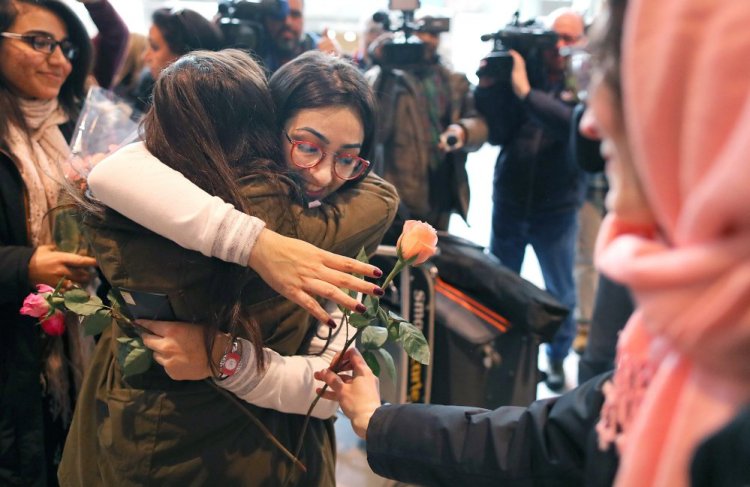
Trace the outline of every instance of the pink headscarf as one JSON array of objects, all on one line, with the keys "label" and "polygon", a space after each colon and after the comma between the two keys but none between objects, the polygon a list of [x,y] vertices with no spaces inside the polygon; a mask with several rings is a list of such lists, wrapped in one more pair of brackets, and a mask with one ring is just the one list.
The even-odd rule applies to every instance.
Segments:
[{"label": "pink headscarf", "polygon": [[613,215],[607,218],[598,241],[597,260],[601,271],[632,289],[638,307],[619,339],[615,382],[605,387],[606,401],[598,428],[602,445],[614,440],[622,456],[616,486],[688,486],[690,460],[700,440],[727,422],[750,397],[750,2],[734,0],[630,0],[625,24],[622,71],[626,125],[636,167],[662,236],[653,228],[628,229]]}]

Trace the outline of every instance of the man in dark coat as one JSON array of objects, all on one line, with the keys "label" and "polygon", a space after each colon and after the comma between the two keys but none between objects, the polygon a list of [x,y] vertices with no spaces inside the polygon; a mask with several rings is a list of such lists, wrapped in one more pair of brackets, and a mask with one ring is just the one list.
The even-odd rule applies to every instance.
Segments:
[{"label": "man in dark coat", "polygon": [[[526,245],[530,244],[538,257],[546,288],[570,310],[576,306],[576,290],[573,276],[578,209],[583,200],[585,175],[567,155],[569,135],[575,96],[564,88],[563,61],[556,50],[548,50],[526,61],[517,51],[512,51],[513,67],[511,81],[482,76],[475,92],[476,105],[489,124],[489,142],[502,146],[495,169],[490,250],[505,265],[519,273],[523,262]],[[546,383],[552,390],[559,391],[565,386],[565,379],[562,364],[569,351],[574,335],[574,320],[572,314],[561,327],[547,351],[550,365]],[[580,15],[569,10],[559,10],[550,15],[551,26],[558,36],[557,49],[579,43],[583,36],[584,24]],[[527,62],[532,74],[544,71],[544,75],[530,76],[526,68]]]}]

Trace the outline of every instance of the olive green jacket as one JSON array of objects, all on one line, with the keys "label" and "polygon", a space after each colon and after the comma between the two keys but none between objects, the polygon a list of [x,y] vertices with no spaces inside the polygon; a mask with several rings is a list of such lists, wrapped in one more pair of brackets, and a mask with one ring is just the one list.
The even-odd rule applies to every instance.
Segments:
[{"label": "olive green jacket", "polygon": [[[124,334],[117,325],[102,335],[80,396],[58,475],[62,485],[87,486],[208,485],[279,486],[292,466],[290,461],[263,436],[236,404],[226,398],[204,381],[172,381],[156,363],[145,373],[124,380],[116,358],[116,337]],[[109,209],[102,219],[86,219],[93,249],[103,273],[113,286],[167,294],[177,319],[206,323],[206,293],[215,272],[228,264],[187,250],[135,224]],[[398,200],[394,186],[371,174],[359,184],[332,197],[330,203],[314,209],[288,205],[288,192],[257,181],[242,181],[253,212],[277,232],[302,239],[324,249],[354,257],[362,246],[372,253],[395,216]],[[287,356],[301,351],[313,322],[303,309],[273,293],[254,272],[247,270],[243,295],[262,330],[265,345]],[[295,485],[335,485],[335,448],[332,421],[311,419],[300,458],[308,470],[306,474],[297,473]],[[243,407],[253,413],[290,450],[294,450],[304,418],[243,403]]]}]

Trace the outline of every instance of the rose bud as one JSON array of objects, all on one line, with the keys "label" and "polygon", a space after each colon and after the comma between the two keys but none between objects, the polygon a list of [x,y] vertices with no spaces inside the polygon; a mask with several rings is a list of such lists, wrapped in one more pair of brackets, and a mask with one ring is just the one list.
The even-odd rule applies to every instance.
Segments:
[{"label": "rose bud", "polygon": [[54,336],[59,336],[63,334],[65,330],[65,317],[63,312],[57,309],[50,317],[45,320],[41,321],[41,326],[44,331],[49,335]]},{"label": "rose bud", "polygon": [[421,221],[411,220],[407,220],[404,224],[402,233],[397,242],[397,246],[400,257],[405,261],[415,258],[409,265],[418,266],[425,262],[436,253],[438,237],[434,228],[430,225]]}]

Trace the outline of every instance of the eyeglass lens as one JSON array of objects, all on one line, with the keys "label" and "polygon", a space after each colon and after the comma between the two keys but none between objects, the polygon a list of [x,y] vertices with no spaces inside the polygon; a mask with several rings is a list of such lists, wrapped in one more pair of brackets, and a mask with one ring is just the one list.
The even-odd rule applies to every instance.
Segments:
[{"label": "eyeglass lens", "polygon": [[31,39],[31,44],[34,49],[44,53],[51,54],[59,44],[63,55],[69,60],[72,60],[77,56],[78,50],[71,41],[67,40],[59,41],[55,41],[54,39],[44,36],[33,36]]},{"label": "eyeglass lens", "polygon": [[[311,168],[317,165],[325,156],[324,151],[316,145],[308,142],[300,141],[293,141],[291,153],[292,161],[295,165],[306,168]],[[337,176],[342,179],[353,179],[359,176],[367,167],[367,162],[360,157],[348,154],[336,154],[334,157],[334,171]]]}]

